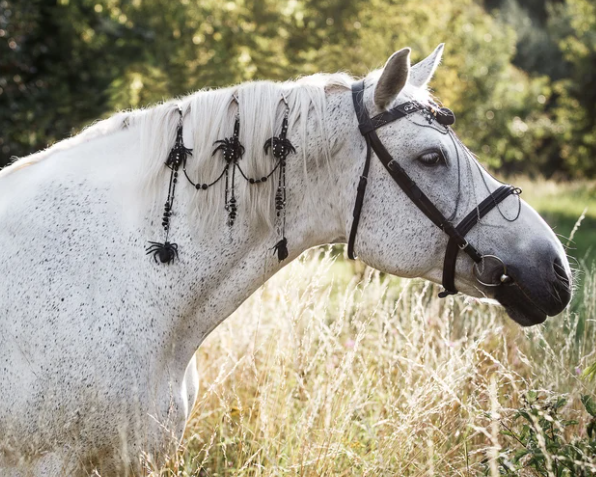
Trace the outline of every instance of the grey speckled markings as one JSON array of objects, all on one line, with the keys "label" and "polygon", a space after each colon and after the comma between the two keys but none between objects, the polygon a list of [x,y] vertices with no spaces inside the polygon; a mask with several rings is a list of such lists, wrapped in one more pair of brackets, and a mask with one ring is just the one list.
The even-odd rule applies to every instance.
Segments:
[{"label": "grey speckled markings", "polygon": [[[118,114],[45,151],[19,160],[0,173],[0,476],[87,475],[95,471],[104,476],[142,474],[142,454],[158,464],[177,447],[199,388],[194,354],[205,337],[276,271],[307,249],[320,244],[345,242],[351,223],[356,188],[364,161],[365,143],[357,128],[350,90],[352,79],[345,75],[315,75],[293,83],[254,82],[227,89],[201,92],[148,110]],[[456,271],[456,286],[466,294],[497,298],[522,325],[537,322],[553,310],[553,281],[570,270],[561,245],[546,223],[523,201],[518,221],[508,222],[520,206],[516,199],[508,199],[479,222],[469,236],[477,246],[504,259],[524,293],[521,297],[480,285],[471,274],[471,259],[460,253]],[[274,225],[275,185],[271,180],[256,187],[237,181],[238,212],[234,227],[226,226],[223,183],[202,192],[181,181],[178,187],[170,239],[178,244],[179,258],[164,266],[144,254],[147,241],[161,239],[161,215],[169,176],[163,163],[175,140],[179,106],[183,114],[184,144],[194,150],[186,169],[196,182],[212,182],[221,168],[221,158],[212,155],[214,141],[231,135],[236,113],[241,119],[240,140],[246,149],[241,165],[250,177],[261,177],[271,169],[271,157],[264,154],[262,145],[279,130],[285,96],[289,109],[288,138],[297,150],[287,160],[286,236],[290,256],[280,264],[271,249],[279,237]],[[388,273],[440,282],[446,237],[412,204],[377,161],[373,159],[355,247],[363,262]],[[447,217],[458,220],[499,185],[461,146],[434,128],[418,113],[379,129],[378,134],[387,149]],[[406,100],[429,101],[426,86],[441,59],[442,44],[425,60],[410,68],[408,51],[392,56],[385,68],[366,77],[365,103],[372,115]]]}]

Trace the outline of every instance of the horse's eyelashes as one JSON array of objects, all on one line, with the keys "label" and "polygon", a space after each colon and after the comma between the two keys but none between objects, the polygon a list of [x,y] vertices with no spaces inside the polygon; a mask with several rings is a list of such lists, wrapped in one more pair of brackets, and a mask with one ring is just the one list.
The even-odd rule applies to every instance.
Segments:
[{"label": "horse's eyelashes", "polygon": [[429,150],[431,151],[426,151],[419,155],[416,159],[423,165],[429,167],[434,167],[442,164],[446,164],[445,158],[443,154],[440,150]]}]

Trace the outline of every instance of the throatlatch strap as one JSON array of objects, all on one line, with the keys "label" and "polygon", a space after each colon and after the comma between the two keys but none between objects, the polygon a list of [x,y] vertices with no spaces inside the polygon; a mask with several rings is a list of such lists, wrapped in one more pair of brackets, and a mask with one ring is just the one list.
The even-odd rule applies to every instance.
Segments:
[{"label": "throatlatch strap", "polygon": [[[486,198],[475,208],[457,225],[456,230],[461,236],[465,236],[478,222],[482,218],[506,198],[510,195],[514,194],[518,194],[520,190],[509,185],[503,185],[493,192]],[[461,248],[454,240],[450,238],[446,250],[444,261],[442,284],[444,289],[438,296],[443,298],[449,295],[457,294],[454,281],[457,258],[459,250],[467,252],[475,262],[481,261],[481,256],[468,242]],[[475,253],[472,255],[469,253],[472,249]]]}]

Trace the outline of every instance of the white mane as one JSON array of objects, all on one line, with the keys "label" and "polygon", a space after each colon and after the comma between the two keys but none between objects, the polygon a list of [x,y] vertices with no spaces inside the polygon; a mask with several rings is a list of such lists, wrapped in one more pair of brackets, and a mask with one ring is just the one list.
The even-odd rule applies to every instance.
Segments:
[{"label": "white mane", "polygon": [[[187,163],[187,172],[194,182],[211,183],[222,173],[223,165],[220,156],[213,156],[214,142],[232,135],[236,113],[240,119],[240,141],[246,149],[241,162],[242,170],[250,177],[263,177],[270,172],[275,163],[271,156],[264,153],[263,146],[268,139],[279,133],[285,109],[284,97],[289,106],[288,133],[303,164],[304,175],[308,175],[309,162],[312,158],[307,157],[308,143],[317,147],[326,161],[331,157],[330,142],[325,124],[326,90],[347,90],[354,80],[345,73],[330,74],[317,74],[292,81],[278,83],[269,81],[250,82],[222,89],[205,90],[149,108],[117,113],[108,119],[97,122],[77,135],[57,143],[45,150],[20,159],[0,172],[0,178],[12,172],[44,160],[55,153],[71,149],[79,145],[124,129],[130,129],[137,137],[140,154],[138,177],[141,193],[152,214],[157,214],[164,203],[168,177],[164,162],[174,143],[181,110],[184,118],[184,142],[193,152]],[[275,183],[274,179],[257,187],[251,187],[237,176],[236,185],[240,208],[254,220],[262,220],[271,227]],[[194,189],[191,204],[191,222],[207,229],[220,223],[224,208],[223,181],[206,191]],[[407,85],[401,97],[423,101],[429,99],[426,89]],[[380,73],[380,69],[368,75],[367,82],[374,84]],[[190,187],[185,178],[180,177],[180,187]]]},{"label": "white mane", "polygon": [[[238,113],[240,121],[240,141],[246,150],[240,165],[247,176],[257,178],[266,176],[275,165],[275,160],[263,150],[265,142],[273,136],[279,134],[285,109],[284,97],[288,104],[288,134],[298,153],[291,156],[302,161],[304,174],[308,174],[308,163],[312,158],[307,157],[308,143],[321,146],[321,156],[328,160],[330,156],[329,143],[325,121],[325,88],[334,87],[349,89],[352,79],[346,75],[322,75],[318,74],[297,81],[278,83],[267,81],[253,82],[218,90],[204,90],[183,98],[163,104],[134,117],[131,125],[140,127],[141,161],[140,174],[144,195],[152,206],[154,215],[164,202],[168,175],[163,162],[174,143],[179,118],[178,107],[182,112],[184,119],[184,144],[194,150],[187,163],[187,172],[194,182],[211,183],[222,173],[223,163],[219,155],[213,156],[215,141],[232,136],[235,118]],[[271,180],[257,187],[250,187],[241,177],[236,177],[236,190],[239,197],[239,208],[254,221],[261,221],[270,226],[273,215],[276,180]],[[222,181],[208,190],[194,190],[191,202],[191,223],[200,224],[200,229],[207,229],[221,224],[224,208],[224,183]],[[183,177],[181,187],[190,187]]]}]

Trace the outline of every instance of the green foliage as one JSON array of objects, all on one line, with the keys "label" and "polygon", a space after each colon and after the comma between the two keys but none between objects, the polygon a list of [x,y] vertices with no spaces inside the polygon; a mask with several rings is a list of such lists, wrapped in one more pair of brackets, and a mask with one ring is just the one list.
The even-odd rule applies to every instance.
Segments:
[{"label": "green foliage", "polygon": [[441,100],[458,114],[457,132],[484,161],[506,173],[516,172],[595,176],[596,125],[595,8],[588,0],[567,0],[552,5],[544,0],[520,3],[514,0],[488,1],[486,7],[478,0],[415,0],[358,2],[354,0],[251,0],[166,2],[159,0],[0,0],[0,166],[13,155],[26,155],[66,136],[93,120],[119,109],[136,108],[206,87],[216,87],[256,79],[282,80],[305,74],[343,70],[360,76],[381,65],[392,52],[405,45],[413,46],[413,61],[418,61],[442,41],[447,44],[443,66],[432,85]]},{"label": "green foliage", "polygon": [[519,476],[522,471],[532,469],[534,475],[549,477],[581,477],[596,476],[596,403],[590,395],[582,395],[581,400],[585,410],[590,415],[584,433],[578,421],[564,418],[562,410],[567,404],[567,398],[559,395],[541,396],[535,391],[530,391],[525,395],[524,404],[514,415],[510,427],[502,422],[502,435],[508,437],[510,446],[499,457],[499,475]]},{"label": "green foliage", "polygon": [[564,79],[554,83],[553,88],[558,97],[554,110],[559,128],[556,137],[561,145],[561,157],[567,170],[594,177],[596,173],[596,5],[592,0],[567,0],[567,3],[552,8],[553,28],[556,28],[560,47],[568,67],[568,73]]}]

